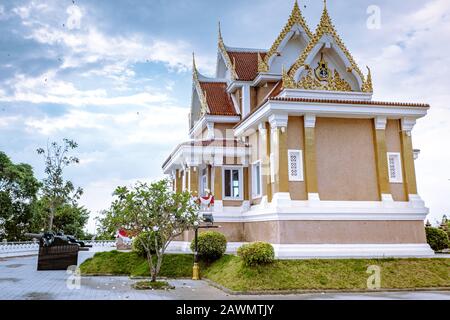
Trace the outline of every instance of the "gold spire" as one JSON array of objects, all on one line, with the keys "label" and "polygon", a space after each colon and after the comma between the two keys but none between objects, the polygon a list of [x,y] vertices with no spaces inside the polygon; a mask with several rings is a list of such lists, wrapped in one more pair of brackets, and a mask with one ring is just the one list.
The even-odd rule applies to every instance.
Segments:
[{"label": "gold spire", "polygon": [[199,113],[203,114],[207,113],[209,109],[208,106],[206,96],[206,92],[203,91],[200,84],[199,77],[199,73],[196,64],[195,58],[195,54],[193,51],[192,55],[193,61],[193,85],[195,86],[199,99],[201,106],[201,112]]},{"label": "gold spire", "polygon": [[235,70],[235,66],[232,63],[225,46],[222,35],[221,30],[221,25],[219,20],[218,27],[218,46],[219,50],[222,54],[226,66],[230,71],[231,76],[232,80],[234,80],[238,79],[238,76]]},{"label": "gold spire", "polygon": [[368,73],[367,77],[362,86],[362,91],[364,92],[373,93],[373,88],[371,72],[370,68],[367,65]]},{"label": "gold spire", "polygon": [[364,82],[364,76],[350,53],[339,36],[333,24],[328,12],[325,0],[324,2],[324,6],[321,18],[314,35],[302,53],[291,68],[289,76],[293,78],[298,70],[305,65],[305,61],[308,57],[311,52],[318,43],[324,34],[328,34],[332,36],[335,41],[337,45],[342,51],[347,58],[350,64],[349,70],[354,70],[360,77]]},{"label": "gold spire", "polygon": [[297,0],[296,0],[288,20],[286,24],[277,38],[272,45],[265,57],[264,61],[258,64],[258,72],[268,72],[268,64],[269,60],[273,55],[277,53],[278,48],[283,40],[290,31],[295,24],[299,24],[303,28],[309,39],[311,39],[313,35],[308,26],[302,14]]},{"label": "gold spire", "polygon": [[195,58],[195,54],[196,53],[192,52],[192,70],[194,79],[197,79],[198,81],[198,71],[196,65]]},{"label": "gold spire", "polygon": [[219,42],[223,42],[223,40],[221,30],[221,23],[222,22],[218,21],[218,34]]}]

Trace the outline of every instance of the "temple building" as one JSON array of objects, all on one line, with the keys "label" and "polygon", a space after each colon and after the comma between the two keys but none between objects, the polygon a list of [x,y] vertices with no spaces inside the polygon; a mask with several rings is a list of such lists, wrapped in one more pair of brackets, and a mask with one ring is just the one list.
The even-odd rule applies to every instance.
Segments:
[{"label": "temple building", "polygon": [[[191,109],[189,119],[189,141],[178,145],[163,164],[164,173],[172,175],[175,191],[187,190],[201,196],[210,193],[214,195],[213,217],[221,232],[226,235],[230,250],[245,242],[264,241],[273,243],[278,258],[326,257],[389,257],[426,256],[434,254],[426,242],[424,219],[429,212],[417,191],[414,161],[417,154],[412,145],[412,131],[417,120],[427,115],[429,105],[420,103],[382,102],[372,100],[373,92],[371,70],[362,71],[337,33],[325,4],[320,21],[315,31],[308,26],[296,1],[286,24],[268,50],[230,47],[225,44],[219,27],[216,74],[212,79],[199,73],[194,59]],[[193,235],[187,232],[179,244],[186,247]]]}]

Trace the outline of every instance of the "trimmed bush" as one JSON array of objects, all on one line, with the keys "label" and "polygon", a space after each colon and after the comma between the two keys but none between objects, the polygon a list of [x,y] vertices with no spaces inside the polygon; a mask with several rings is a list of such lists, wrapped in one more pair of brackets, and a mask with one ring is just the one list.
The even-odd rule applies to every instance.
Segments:
[{"label": "trimmed bush", "polygon": [[426,233],[427,241],[431,248],[435,251],[440,251],[449,247],[449,238],[446,232],[440,229],[431,227],[427,227],[426,229],[425,227]]},{"label": "trimmed bush", "polygon": [[[205,260],[214,260],[218,259],[223,256],[226,250],[227,245],[227,241],[225,236],[221,233],[213,231],[209,231],[198,234],[198,253],[199,257]],[[193,252],[195,252],[195,241],[192,241],[190,247]]]},{"label": "trimmed bush", "polygon": [[275,255],[273,246],[271,244],[264,242],[255,242],[253,243],[244,245],[239,248],[237,252],[238,256],[242,258],[245,265],[249,266],[253,266],[272,263],[274,261]]},{"label": "trimmed bush", "polygon": [[[152,254],[156,253],[155,242],[155,233],[150,231],[151,232],[143,232],[141,233],[133,239],[132,248],[132,250],[142,257],[146,257],[147,254],[144,247],[140,241],[141,239],[148,243],[151,249],[150,249]],[[158,240],[158,244],[162,243]]]}]

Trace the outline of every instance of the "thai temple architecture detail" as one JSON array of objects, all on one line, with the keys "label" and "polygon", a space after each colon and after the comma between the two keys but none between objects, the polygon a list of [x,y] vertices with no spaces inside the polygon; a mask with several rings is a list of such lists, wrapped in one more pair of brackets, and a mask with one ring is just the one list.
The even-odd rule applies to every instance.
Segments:
[{"label": "thai temple architecture detail", "polygon": [[[225,44],[219,27],[216,75],[212,78],[199,74],[194,57],[191,109],[189,119],[189,141],[178,145],[163,164],[164,173],[171,175],[175,191],[189,191],[200,196],[214,195],[214,205],[209,208],[220,231],[226,235],[231,250],[246,242],[263,241],[273,243],[278,258],[329,257],[400,257],[433,255],[426,241],[424,223],[428,210],[417,191],[414,161],[417,154],[412,145],[412,132],[417,120],[427,115],[429,104],[374,101],[371,69],[363,73],[338,34],[325,4],[319,24],[314,32],[308,26],[296,1],[287,22],[269,50],[230,47]],[[184,249],[192,239],[192,232],[187,232],[177,243]]]}]

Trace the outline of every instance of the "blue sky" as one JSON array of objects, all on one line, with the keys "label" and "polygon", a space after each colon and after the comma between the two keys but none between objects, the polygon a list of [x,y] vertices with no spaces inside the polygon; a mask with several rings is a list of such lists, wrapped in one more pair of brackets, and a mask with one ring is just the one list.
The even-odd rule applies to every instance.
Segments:
[{"label": "blue sky", "polygon": [[[52,1],[2,0],[0,4],[0,149],[17,162],[27,162],[34,166],[37,177],[43,177],[43,165],[35,150],[49,141],[71,138],[78,142],[81,165],[67,170],[67,177],[86,190],[81,202],[95,214],[110,205],[112,191],[118,185],[128,185],[137,180],[151,180],[162,176],[160,165],[175,144],[187,138],[187,121],[191,92],[191,53],[195,50],[201,72],[210,75],[214,73],[217,48],[217,22],[221,20],[224,39],[228,46],[268,48],[284,26],[293,4],[293,0],[235,0],[231,1],[181,0],[123,0],[119,1],[57,0]],[[416,163],[420,193],[431,210],[430,220],[434,222],[445,213],[450,213],[450,110],[448,104],[450,100],[450,2],[446,0],[376,1],[349,0],[345,1],[328,0],[328,8],[339,33],[361,67],[369,65],[374,76],[374,100],[427,102],[433,105],[429,116],[419,121],[414,131],[414,147],[423,150]],[[300,0],[300,6],[309,25],[313,31],[319,20],[323,4],[321,0]],[[380,8],[381,24],[379,29],[367,28],[368,7],[375,4]],[[91,220],[89,226],[92,232],[93,224]]]}]

